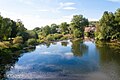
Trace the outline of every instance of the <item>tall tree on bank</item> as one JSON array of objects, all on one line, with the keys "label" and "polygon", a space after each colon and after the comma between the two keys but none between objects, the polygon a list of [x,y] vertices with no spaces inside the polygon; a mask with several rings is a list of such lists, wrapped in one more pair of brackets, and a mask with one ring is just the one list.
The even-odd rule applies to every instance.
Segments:
[{"label": "tall tree on bank", "polygon": [[116,35],[115,36],[120,38],[120,8],[118,8],[115,13],[115,23],[116,21],[115,26],[114,28],[116,32],[115,31]]},{"label": "tall tree on bank", "polygon": [[[70,28],[71,26],[72,33],[76,33],[74,32],[75,30],[78,31],[79,29],[80,32],[77,33],[81,33],[80,37],[82,37],[84,33],[84,27],[88,25],[89,25],[88,18],[87,20],[84,16],[83,18],[83,15],[74,15],[71,21]],[[77,29],[77,30],[76,30],[76,29]]]},{"label": "tall tree on bank", "polygon": [[111,12],[105,11],[102,17],[99,22],[101,35],[102,38],[100,39],[110,39],[112,34],[113,34],[113,30],[112,32],[113,28],[114,24],[113,25],[114,21],[114,14]]},{"label": "tall tree on bank", "polygon": [[97,33],[96,38],[97,39],[98,39],[102,40],[100,39],[104,40],[119,39],[120,37],[120,9],[117,9],[115,13],[110,12],[106,11],[104,13],[102,17],[99,21],[98,25],[97,26],[96,35]]}]

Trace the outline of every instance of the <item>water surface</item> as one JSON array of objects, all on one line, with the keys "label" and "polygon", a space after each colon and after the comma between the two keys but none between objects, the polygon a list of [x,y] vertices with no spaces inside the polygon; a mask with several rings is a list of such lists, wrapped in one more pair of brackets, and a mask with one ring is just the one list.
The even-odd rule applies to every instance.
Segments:
[{"label": "water surface", "polygon": [[[13,65],[7,65],[9,64],[4,65],[4,67],[9,66],[8,70],[5,69],[4,74],[5,78],[9,80],[51,80],[120,80],[120,50],[119,48],[115,49],[112,48],[108,45],[104,45],[96,46],[94,42],[88,41],[83,41],[85,42],[79,41],[71,41],[67,40],[69,41],[62,41],[53,43],[46,45],[38,45],[34,51],[28,52],[22,52],[22,54],[11,64]],[[4,64],[4,62],[1,63]]]}]

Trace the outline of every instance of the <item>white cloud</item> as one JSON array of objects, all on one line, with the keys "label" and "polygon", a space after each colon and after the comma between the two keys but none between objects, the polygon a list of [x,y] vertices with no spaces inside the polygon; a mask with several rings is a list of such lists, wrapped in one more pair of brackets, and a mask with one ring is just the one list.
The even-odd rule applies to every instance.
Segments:
[{"label": "white cloud", "polygon": [[120,2],[120,0],[109,0],[107,1],[116,2]]},{"label": "white cloud", "polygon": [[67,2],[65,3],[61,2],[60,5],[60,6],[64,7],[67,6],[71,6],[75,4],[76,3],[71,2]]},{"label": "white cloud", "polygon": [[73,7],[65,7],[62,9],[69,10],[75,10],[77,8]]},{"label": "white cloud", "polygon": [[77,8],[73,7],[76,3],[70,2],[65,2],[67,3],[60,2],[60,6],[58,7],[58,11],[59,9],[70,10],[75,10]]}]

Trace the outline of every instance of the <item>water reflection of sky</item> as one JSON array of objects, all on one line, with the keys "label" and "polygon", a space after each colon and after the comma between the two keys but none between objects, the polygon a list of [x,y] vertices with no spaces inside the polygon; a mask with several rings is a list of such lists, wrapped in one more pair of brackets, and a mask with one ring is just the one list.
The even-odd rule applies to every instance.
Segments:
[{"label": "water reflection of sky", "polygon": [[73,56],[75,55],[71,52],[71,48],[72,44],[70,41],[69,44],[66,46],[61,46],[61,42],[58,42],[56,45],[52,44],[48,47],[44,45],[39,45],[37,46],[35,51],[27,53],[23,53],[25,54],[21,57],[20,57],[18,62],[16,63],[14,68],[13,68],[8,72],[7,73],[9,79],[44,79],[44,78],[49,80],[49,79],[53,80],[52,79],[62,78],[66,80],[72,79],[79,80],[79,78],[82,79],[88,74],[92,72],[94,72],[98,71],[99,63],[99,56],[97,50],[95,48],[97,47],[91,42],[85,42],[80,44],[80,45],[83,44],[87,46],[88,47],[85,52],[82,56]]}]

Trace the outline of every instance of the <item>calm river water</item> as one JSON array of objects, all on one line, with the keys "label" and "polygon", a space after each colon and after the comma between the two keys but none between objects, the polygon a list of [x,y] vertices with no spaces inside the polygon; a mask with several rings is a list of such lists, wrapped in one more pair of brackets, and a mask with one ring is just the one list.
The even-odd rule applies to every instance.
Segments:
[{"label": "calm river water", "polygon": [[9,54],[10,53],[0,55],[0,64],[0,73],[2,78],[8,80],[120,80],[120,47],[118,46],[112,46],[103,44],[99,45],[95,45],[95,43],[90,41],[83,41],[85,42],[79,41],[73,41],[67,40],[69,41],[62,41],[49,44],[45,45],[38,45],[35,50],[28,52],[16,53],[17,55],[8,56]]}]

